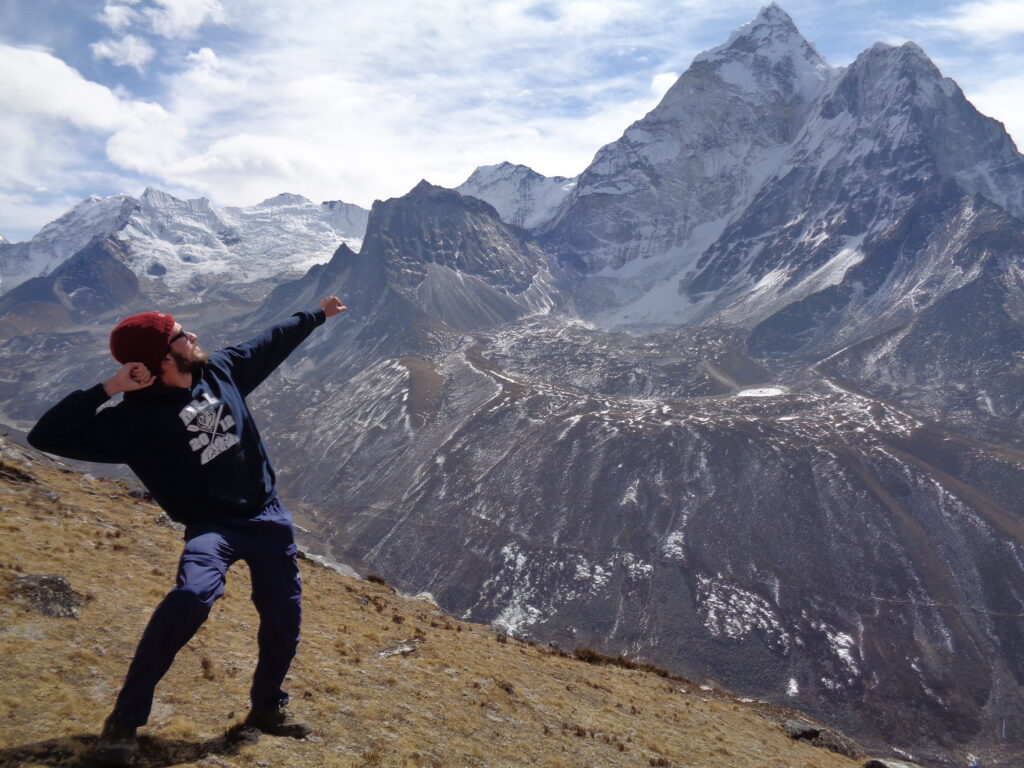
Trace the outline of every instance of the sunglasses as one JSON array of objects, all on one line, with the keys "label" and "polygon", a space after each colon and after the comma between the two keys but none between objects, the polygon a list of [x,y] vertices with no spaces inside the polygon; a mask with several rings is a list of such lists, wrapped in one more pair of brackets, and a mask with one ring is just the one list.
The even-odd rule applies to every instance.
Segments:
[{"label": "sunglasses", "polygon": [[168,341],[168,349],[178,340],[187,336],[186,332],[182,329]]}]

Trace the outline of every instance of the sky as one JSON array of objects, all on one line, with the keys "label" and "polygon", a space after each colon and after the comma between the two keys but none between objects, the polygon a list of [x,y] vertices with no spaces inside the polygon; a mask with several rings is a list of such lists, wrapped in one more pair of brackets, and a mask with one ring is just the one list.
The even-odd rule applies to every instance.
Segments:
[{"label": "sky", "polygon": [[[216,205],[251,205],[283,192],[362,205],[404,194],[422,179],[451,188],[463,182],[476,167],[506,161],[524,164],[545,175],[575,176],[587,166],[597,150],[654,107],[697,53],[723,43],[732,30],[757,16],[762,0],[189,0],[0,0],[0,234],[12,242],[25,240],[87,195],[139,194],[149,185],[185,198],[206,197]],[[1020,149],[1024,141],[1024,0],[779,0],[801,32],[833,66],[845,66],[874,43],[916,41],[982,112],[1003,122]]]}]

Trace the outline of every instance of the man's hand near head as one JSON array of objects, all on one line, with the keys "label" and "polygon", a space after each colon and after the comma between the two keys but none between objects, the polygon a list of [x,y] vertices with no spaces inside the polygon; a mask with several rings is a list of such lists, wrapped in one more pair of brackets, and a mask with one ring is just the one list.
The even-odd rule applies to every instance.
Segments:
[{"label": "man's hand near head", "polygon": [[103,383],[103,387],[108,396],[112,397],[120,392],[133,391],[150,386],[154,383],[155,378],[144,363],[130,362],[123,365],[114,376]]},{"label": "man's hand near head", "polygon": [[347,311],[347,307],[343,304],[339,298],[335,296],[331,296],[324,299],[319,302],[318,307],[324,311],[327,318],[332,317]]}]

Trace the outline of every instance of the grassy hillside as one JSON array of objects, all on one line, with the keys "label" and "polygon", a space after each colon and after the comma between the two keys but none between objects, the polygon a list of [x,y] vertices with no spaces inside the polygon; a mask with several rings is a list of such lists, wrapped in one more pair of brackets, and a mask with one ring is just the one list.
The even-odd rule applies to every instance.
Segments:
[{"label": "grassy hillside", "polygon": [[[777,723],[793,714],[647,671],[588,663],[451,618],[432,604],[396,596],[386,585],[353,580],[307,559],[301,561],[305,590],[303,640],[288,682],[293,710],[316,725],[314,735],[301,741],[263,736],[256,740],[237,739],[232,729],[247,712],[247,693],[255,659],[256,614],[249,600],[249,575],[243,563],[229,573],[227,592],[193,641],[182,651],[159,689],[150,725],[141,730],[142,765],[251,766],[677,766],[709,768],[849,768],[861,763],[789,738]],[[0,471],[0,765],[84,765],[149,614],[173,582],[181,537],[152,503],[131,497],[125,484],[82,475],[18,453],[7,442]],[[58,574],[82,597],[78,618],[48,617],[19,596],[17,578],[26,574]]]}]

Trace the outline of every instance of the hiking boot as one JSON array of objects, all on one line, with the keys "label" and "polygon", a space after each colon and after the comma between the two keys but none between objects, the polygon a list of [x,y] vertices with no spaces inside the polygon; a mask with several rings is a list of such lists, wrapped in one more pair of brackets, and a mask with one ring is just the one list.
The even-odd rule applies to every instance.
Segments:
[{"label": "hiking boot", "polygon": [[101,764],[113,766],[128,766],[133,764],[137,751],[136,727],[128,725],[117,719],[112,713],[106,720],[98,740],[94,748],[94,755]]},{"label": "hiking boot", "polygon": [[312,730],[311,726],[297,719],[288,710],[286,705],[282,703],[271,709],[263,710],[251,709],[245,721],[245,725],[255,728],[264,733],[271,735],[295,738],[302,738],[308,735]]}]

